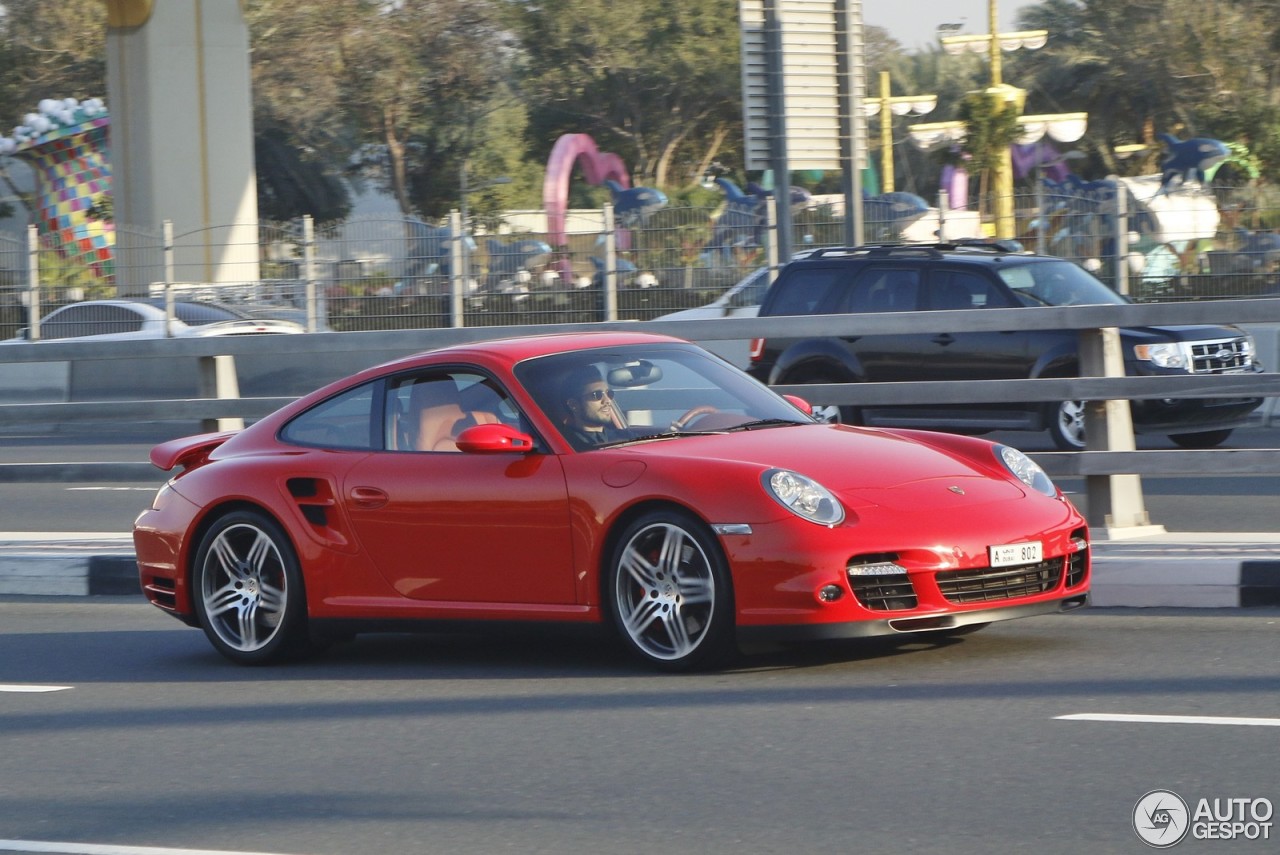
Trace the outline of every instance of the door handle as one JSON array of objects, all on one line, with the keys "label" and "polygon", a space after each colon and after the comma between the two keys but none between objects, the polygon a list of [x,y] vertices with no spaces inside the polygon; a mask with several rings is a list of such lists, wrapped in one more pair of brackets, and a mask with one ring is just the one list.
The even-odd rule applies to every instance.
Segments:
[{"label": "door handle", "polygon": [[388,494],[379,488],[363,486],[352,487],[349,495],[352,502],[358,507],[366,509],[376,509],[385,506],[389,500]]},{"label": "door handle", "polygon": [[934,343],[941,345],[948,345],[955,342],[955,338],[950,334],[945,334],[945,333],[934,337],[930,340]]}]

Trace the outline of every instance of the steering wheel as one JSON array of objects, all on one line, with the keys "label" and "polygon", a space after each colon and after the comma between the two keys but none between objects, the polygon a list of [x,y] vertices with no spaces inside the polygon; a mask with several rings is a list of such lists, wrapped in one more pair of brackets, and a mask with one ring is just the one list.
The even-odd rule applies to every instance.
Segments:
[{"label": "steering wheel", "polygon": [[709,405],[700,405],[692,408],[671,423],[670,428],[674,431],[682,431],[692,421],[702,416],[719,411],[716,407]]}]

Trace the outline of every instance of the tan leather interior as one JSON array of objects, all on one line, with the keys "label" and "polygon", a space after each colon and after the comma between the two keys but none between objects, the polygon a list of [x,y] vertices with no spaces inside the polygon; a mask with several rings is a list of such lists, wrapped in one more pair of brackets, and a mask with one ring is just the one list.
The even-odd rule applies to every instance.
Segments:
[{"label": "tan leather interior", "polygon": [[410,425],[414,428],[413,449],[421,451],[457,451],[455,427],[464,417],[456,384],[451,380],[439,380],[415,384],[410,392],[409,407]]}]

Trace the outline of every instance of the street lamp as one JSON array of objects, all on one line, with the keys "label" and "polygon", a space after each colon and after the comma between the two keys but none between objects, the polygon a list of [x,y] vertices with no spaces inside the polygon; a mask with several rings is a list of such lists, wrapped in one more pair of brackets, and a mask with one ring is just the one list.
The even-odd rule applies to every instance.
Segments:
[{"label": "street lamp", "polygon": [[[1038,49],[1047,42],[1048,31],[1040,30],[998,33],[998,0],[989,0],[989,32],[985,34],[941,37],[940,41],[947,52],[953,54],[987,51],[989,56],[991,81],[987,94],[1001,102],[1000,110],[1012,109],[1020,112],[1025,92],[1002,82],[1001,50]],[[1007,148],[997,158],[992,177],[996,236],[1002,238],[1015,238],[1015,228],[1012,186],[1013,172],[1011,156]]]},{"label": "street lamp", "polygon": [[[988,51],[991,65],[991,85],[984,94],[1000,102],[1003,109],[1011,109],[1021,112],[1026,92],[1002,82],[1000,50],[1037,49],[1047,44],[1048,31],[1038,30],[997,33],[997,0],[989,0],[989,34],[942,36],[940,41],[947,52],[953,55],[969,52]],[[1037,115],[1021,115],[1018,120],[1020,134],[1015,142],[1024,145],[1034,144],[1046,135],[1060,143],[1074,143],[1082,137],[1087,127],[1087,112]],[[1007,147],[997,157],[992,179],[995,217],[995,237],[1014,238],[1016,229],[1013,205],[1013,170],[1011,153]],[[909,130],[910,140],[920,149],[928,150],[961,141],[967,132],[963,122],[953,121],[913,125]]]},{"label": "street lamp", "polygon": [[892,115],[923,115],[932,111],[937,103],[937,95],[890,96],[890,76],[888,71],[881,71],[879,76],[880,88],[880,97],[876,99],[867,98],[863,102],[864,111],[868,118],[879,114],[881,118],[881,191],[885,193],[894,192],[894,170],[892,144]]}]

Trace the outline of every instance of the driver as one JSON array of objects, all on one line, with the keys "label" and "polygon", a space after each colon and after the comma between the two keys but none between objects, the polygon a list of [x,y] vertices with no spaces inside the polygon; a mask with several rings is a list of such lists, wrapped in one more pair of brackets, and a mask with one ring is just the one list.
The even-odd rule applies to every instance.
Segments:
[{"label": "driver", "polygon": [[620,412],[615,404],[614,393],[595,366],[587,365],[572,370],[563,384],[563,401],[568,414],[564,427],[565,436],[579,449],[614,441],[629,438]]}]

